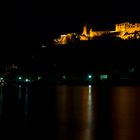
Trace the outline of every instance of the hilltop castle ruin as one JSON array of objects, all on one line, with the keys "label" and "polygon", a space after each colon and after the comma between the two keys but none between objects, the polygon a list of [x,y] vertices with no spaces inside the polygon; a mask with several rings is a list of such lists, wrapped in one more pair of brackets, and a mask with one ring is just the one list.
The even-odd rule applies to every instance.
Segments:
[{"label": "hilltop castle ruin", "polygon": [[114,31],[106,30],[108,31],[94,31],[92,28],[88,29],[86,25],[83,28],[83,32],[79,35],[76,33],[71,33],[59,36],[61,37],[57,39],[55,39],[55,42],[57,42],[57,44],[66,44],[73,39],[73,35],[74,36],[80,40],[82,41],[83,40],[92,40],[96,37],[98,37],[106,34],[107,36],[107,34],[116,33],[116,37],[118,37],[125,40],[130,39],[140,39],[140,23],[134,23],[134,24],[128,22],[117,24],[116,23]]}]

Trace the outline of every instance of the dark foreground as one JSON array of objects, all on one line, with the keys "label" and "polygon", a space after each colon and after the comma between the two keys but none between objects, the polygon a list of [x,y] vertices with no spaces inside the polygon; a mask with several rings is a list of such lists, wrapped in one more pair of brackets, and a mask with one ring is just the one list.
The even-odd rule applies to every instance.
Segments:
[{"label": "dark foreground", "polygon": [[1,116],[1,134],[6,133],[5,138],[11,132],[12,132],[10,136],[18,136],[19,133],[21,137],[26,137],[37,138],[41,139],[43,138],[47,139],[66,140],[100,140],[104,139],[111,140],[133,140],[131,139],[140,140],[140,113],[139,109],[140,103],[140,86],[123,85],[119,86],[112,85],[81,85],[49,85],[43,82],[44,83],[39,83],[35,83],[28,85],[21,85],[23,86],[15,85],[8,85],[1,88],[0,98]]}]

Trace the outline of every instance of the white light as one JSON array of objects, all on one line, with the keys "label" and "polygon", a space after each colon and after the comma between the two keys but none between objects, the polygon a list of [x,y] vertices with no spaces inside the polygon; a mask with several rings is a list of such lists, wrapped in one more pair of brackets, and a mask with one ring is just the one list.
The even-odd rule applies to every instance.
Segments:
[{"label": "white light", "polygon": [[17,78],[20,80],[23,78],[21,77]]},{"label": "white light", "polygon": [[89,75],[88,78],[91,79],[92,77],[92,75]]},{"label": "white light", "polygon": [[93,86],[89,85],[89,89],[90,88]]},{"label": "white light", "polygon": [[25,79],[26,83],[27,82],[31,81],[29,79]]},{"label": "white light", "polygon": [[42,48],[46,48],[46,46],[44,45],[42,45]]},{"label": "white light", "polygon": [[38,76],[38,80],[42,79],[41,78],[41,76]]},{"label": "white light", "polygon": [[64,74],[63,79],[66,79],[66,76]]}]

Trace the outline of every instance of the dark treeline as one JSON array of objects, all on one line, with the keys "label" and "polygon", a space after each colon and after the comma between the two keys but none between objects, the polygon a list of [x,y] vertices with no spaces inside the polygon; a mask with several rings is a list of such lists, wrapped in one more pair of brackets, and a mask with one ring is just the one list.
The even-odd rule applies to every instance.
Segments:
[{"label": "dark treeline", "polygon": [[88,71],[103,71],[103,72],[107,70],[112,71],[112,69],[126,69],[130,67],[135,67],[139,68],[140,67],[139,63],[140,57],[139,53],[140,51],[140,40],[121,40],[121,39],[110,36],[106,37],[103,37],[88,41],[83,41],[72,43],[65,45],[58,45],[58,46],[51,44],[46,46],[48,47],[44,48],[41,48],[29,50],[27,49],[18,49],[18,51],[12,52],[4,56],[9,58],[4,61],[4,58],[1,59],[1,72],[4,72],[7,65],[11,65],[13,64],[18,65],[19,75],[22,73],[24,74],[31,75],[38,75],[43,74],[47,75],[54,72],[64,72],[76,74],[79,73],[84,73]]}]

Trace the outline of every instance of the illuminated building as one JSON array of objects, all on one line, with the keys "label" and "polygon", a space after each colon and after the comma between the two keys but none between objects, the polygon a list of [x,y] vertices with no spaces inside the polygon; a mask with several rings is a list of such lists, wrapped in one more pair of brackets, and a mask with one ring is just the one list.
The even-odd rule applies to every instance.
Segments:
[{"label": "illuminated building", "polygon": [[119,32],[123,32],[134,33],[136,31],[140,31],[140,23],[136,23],[132,24],[128,22],[124,23],[118,24],[116,24],[115,31]]},{"label": "illuminated building", "polygon": [[134,24],[127,22],[123,23],[117,24],[116,23],[114,31],[106,30],[108,31],[94,31],[92,28],[88,29],[86,25],[83,28],[83,32],[78,37],[77,33],[70,33],[63,35],[59,35],[61,36],[57,39],[54,39],[55,43],[58,44],[67,44],[71,41],[73,40],[72,36],[76,36],[74,37],[79,38],[79,40],[83,41],[92,40],[96,37],[102,36],[103,35],[107,35],[113,33],[117,33],[116,36],[117,37],[118,37],[125,40],[130,39],[140,39],[140,23],[134,23]]},{"label": "illuminated building", "polygon": [[119,37],[123,39],[127,39],[132,38],[139,39],[140,37],[140,23],[136,23],[132,24],[133,23],[125,22],[127,23],[116,24],[115,29],[116,32],[119,32],[118,38]]},{"label": "illuminated building", "polygon": [[87,36],[88,32],[88,30],[86,24],[83,28],[83,33],[82,34],[86,36]]}]

